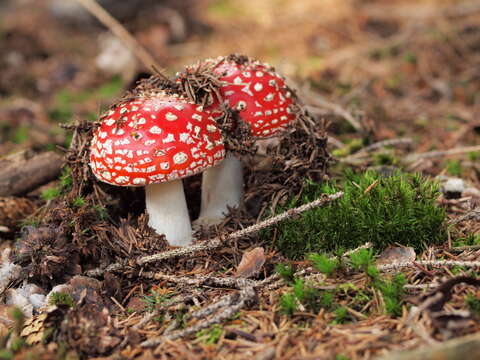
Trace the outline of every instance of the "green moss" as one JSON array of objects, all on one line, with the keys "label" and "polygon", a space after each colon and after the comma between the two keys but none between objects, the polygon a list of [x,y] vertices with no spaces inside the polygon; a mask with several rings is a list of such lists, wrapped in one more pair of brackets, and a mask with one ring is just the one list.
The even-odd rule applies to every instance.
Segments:
[{"label": "green moss", "polygon": [[234,18],[238,16],[240,10],[236,4],[230,0],[215,0],[209,2],[207,9],[208,14],[212,15],[212,16],[224,19]]},{"label": "green moss", "polygon": [[365,271],[368,267],[374,263],[374,258],[373,251],[370,249],[361,249],[359,250],[354,252],[350,254],[350,263],[353,269],[356,270],[363,270]]},{"label": "green moss", "polygon": [[294,284],[293,291],[297,299],[304,305],[307,310],[316,313],[320,310],[321,306],[319,302],[321,298],[320,291],[312,287],[306,286],[302,279],[297,279]]},{"label": "green moss", "polygon": [[282,263],[280,263],[276,265],[275,270],[280,276],[287,284],[291,284],[295,281],[294,276],[295,271],[292,266],[288,264],[286,265]]},{"label": "green moss", "polygon": [[24,143],[28,140],[29,134],[29,128],[26,126],[21,126],[17,128],[13,134],[12,139],[13,142],[17,144],[21,144]]},{"label": "green moss", "polygon": [[0,352],[0,359],[3,360],[9,360],[14,358],[14,355],[12,351],[5,349],[1,349]]},{"label": "green moss", "polygon": [[468,294],[466,298],[466,303],[470,311],[476,315],[476,316],[480,316],[480,300],[479,298],[472,294]]},{"label": "green moss", "polygon": [[49,300],[49,305],[66,305],[70,307],[74,307],[74,301],[71,295],[66,293],[58,292],[53,292],[51,295],[50,302]]},{"label": "green moss", "polygon": [[335,316],[335,318],[333,322],[335,324],[342,324],[348,322],[350,319],[350,315],[349,317],[348,310],[344,307],[339,306],[334,312]]},{"label": "green moss", "polygon": [[[317,208],[302,214],[298,217],[284,222],[278,225],[274,245],[284,256],[294,259],[299,259],[312,252],[334,252],[339,249],[352,249],[369,242],[373,243],[374,251],[379,251],[394,243],[410,246],[419,251],[432,244],[438,244],[444,242],[446,234],[444,221],[446,212],[434,203],[439,195],[438,184],[423,178],[419,175],[398,174],[388,177],[383,177],[377,173],[369,171],[361,175],[347,173],[341,185],[308,183],[300,199],[293,199],[286,207],[277,209],[278,213],[316,199],[323,193],[334,193],[340,189],[344,190],[344,196],[325,207]],[[274,229],[269,229],[261,234],[267,238],[272,239]]]},{"label": "green moss", "polygon": [[446,169],[448,174],[454,176],[461,176],[462,172],[462,168],[461,163],[459,160],[452,160],[447,162]]},{"label": "green moss", "polygon": [[210,327],[211,328],[201,330],[196,333],[196,337],[201,341],[206,344],[215,344],[218,342],[222,335],[224,331],[221,327],[220,325],[216,324]]},{"label": "green moss", "polygon": [[329,276],[333,275],[340,267],[340,261],[334,257],[333,259],[324,254],[318,254],[314,253],[309,255],[309,260],[312,261],[313,267],[320,272],[325,274]]},{"label": "green moss", "polygon": [[67,191],[70,190],[73,183],[70,167],[66,166],[62,169],[62,172],[60,178],[60,184],[63,190]]},{"label": "green moss", "polygon": [[468,159],[471,161],[478,161],[480,158],[480,152],[469,152],[468,155]]},{"label": "green moss", "polygon": [[119,76],[114,76],[110,81],[99,87],[96,91],[96,96],[103,99],[115,97],[122,89],[123,87],[123,82],[121,77]]},{"label": "green moss", "polygon": [[382,294],[384,300],[386,313],[392,316],[397,317],[402,315],[402,310],[404,290],[404,286],[407,282],[407,281],[404,275],[400,273],[395,275],[391,280],[379,280],[375,281],[374,285]]},{"label": "green moss", "polygon": [[60,196],[61,194],[61,190],[58,188],[51,188],[44,190],[41,194],[41,198],[46,201],[52,200]]},{"label": "green moss", "polygon": [[385,306],[385,310],[388,315],[395,316],[399,316],[402,314],[402,310],[404,290],[404,285],[408,282],[403,274],[396,274],[391,280],[381,277],[380,272],[375,265],[373,253],[370,249],[360,249],[360,250],[350,255],[350,265],[356,270],[364,271],[371,281],[371,285],[376,289],[380,291],[383,297]]},{"label": "green moss", "polygon": [[335,293],[331,291],[322,291],[314,288],[314,287],[306,285],[303,279],[298,278],[294,278],[292,282],[288,282],[292,287],[292,289],[284,294],[280,298],[280,311],[287,316],[292,316],[297,311],[300,303],[307,312],[318,313],[322,307],[328,311],[335,309],[335,301],[334,303]]},{"label": "green moss", "polygon": [[72,204],[70,204],[74,207],[82,207],[86,202],[84,198],[80,196],[76,196],[72,201]]},{"label": "green moss", "polygon": [[[66,165],[62,170],[62,172],[59,178],[59,184],[57,187],[44,190],[41,194],[41,198],[46,201],[52,200],[67,192],[71,189],[72,184],[71,169]],[[75,198],[74,203],[78,204],[77,200]],[[76,207],[78,205],[72,204]]]},{"label": "green moss", "polygon": [[[67,88],[60,90],[56,95],[52,106],[49,110],[49,115],[52,120],[62,122],[68,122],[73,117],[75,105],[83,103],[91,99],[108,99],[113,97],[121,91],[123,84],[121,77],[115,76],[107,82],[96,89],[92,89],[81,91],[73,91]],[[95,121],[97,117],[95,116]]]},{"label": "green moss", "polygon": [[458,239],[454,241],[453,245],[456,247],[465,246],[471,246],[480,245],[480,233],[475,235],[476,234],[471,233],[464,237],[458,238]]},{"label": "green moss", "polygon": [[320,294],[319,299],[319,304],[321,308],[325,308],[327,310],[331,310],[334,308],[335,304],[335,293],[331,291],[325,291]]},{"label": "green moss", "polygon": [[18,337],[12,340],[10,345],[10,349],[15,353],[19,351],[24,347],[26,343],[24,338]]},{"label": "green moss", "polygon": [[288,316],[293,316],[293,315],[296,311],[298,307],[297,299],[294,293],[288,292],[287,292],[280,297],[280,311],[284,314]]},{"label": "green moss", "polygon": [[415,53],[411,52],[406,52],[404,55],[404,60],[408,63],[412,64],[416,64],[417,62],[417,57]]},{"label": "green moss", "polygon": [[94,205],[94,208],[97,214],[101,220],[106,220],[108,217],[108,213],[107,209],[103,206],[99,205]]},{"label": "green moss", "polygon": [[362,148],[364,145],[362,140],[357,138],[358,139],[354,139],[348,143],[343,147],[339,149],[336,149],[332,151],[332,155],[336,157],[344,157],[354,153]]},{"label": "green moss", "polygon": [[393,152],[389,152],[385,151],[384,152],[376,153],[373,156],[373,165],[383,166],[388,165],[394,165],[398,164],[398,160],[395,156]]}]

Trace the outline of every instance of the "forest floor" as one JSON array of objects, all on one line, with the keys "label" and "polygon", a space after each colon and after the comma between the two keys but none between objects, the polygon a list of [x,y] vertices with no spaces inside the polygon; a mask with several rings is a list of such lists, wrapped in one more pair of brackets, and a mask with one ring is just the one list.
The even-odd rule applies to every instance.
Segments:
[{"label": "forest floor", "polygon": [[[454,360],[480,350],[480,161],[480,7],[477,1],[391,0],[351,1],[219,0],[145,2],[145,8],[111,10],[170,75],[200,59],[235,53],[247,54],[274,65],[287,79],[311,115],[311,126],[296,125],[281,142],[287,149],[275,149],[268,167],[259,168],[246,161],[244,209],[233,210],[219,227],[197,229],[195,245],[173,250],[147,226],[142,189],[116,189],[95,180],[88,167],[88,150],[95,120],[149,71],[126,52],[115,53],[107,68],[98,65],[97,55],[113,41],[107,30],[87,17],[55,16],[47,4],[26,0],[0,6],[0,232],[2,259],[0,286],[0,359],[198,359],[346,359],[401,358],[400,351],[426,351],[404,357],[422,360],[443,354]],[[346,171],[364,174],[368,170],[420,173],[425,181],[438,182],[440,189],[434,205],[446,214],[440,228],[442,243],[428,244],[413,237],[396,240],[384,251],[368,238],[340,253],[289,259],[277,245],[284,227],[262,223],[306,194],[309,182],[345,181]],[[45,165],[33,172],[46,173],[41,184],[15,192],[3,191],[5,181],[17,186],[3,170],[20,162],[28,168],[44,154]],[[194,220],[200,209],[201,175],[184,180],[190,215]],[[367,198],[383,180],[374,180],[369,184],[354,183]],[[324,208],[340,200],[322,197]],[[310,226],[290,214],[299,227]],[[12,310],[19,305],[23,314]]]}]

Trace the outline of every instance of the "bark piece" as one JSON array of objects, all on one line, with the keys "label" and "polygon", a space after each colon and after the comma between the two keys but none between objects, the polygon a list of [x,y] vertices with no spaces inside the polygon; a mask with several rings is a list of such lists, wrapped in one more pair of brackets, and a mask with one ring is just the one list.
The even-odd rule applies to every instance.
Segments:
[{"label": "bark piece", "polygon": [[47,152],[36,155],[26,152],[13,155],[9,157],[0,159],[0,196],[10,196],[25,193],[57,177],[60,173],[63,162],[61,156],[53,152]]},{"label": "bark piece", "polygon": [[0,197],[0,225],[7,226],[5,227],[13,228],[17,225],[19,221],[32,214],[36,209],[36,205],[29,200],[25,198],[9,197]]}]

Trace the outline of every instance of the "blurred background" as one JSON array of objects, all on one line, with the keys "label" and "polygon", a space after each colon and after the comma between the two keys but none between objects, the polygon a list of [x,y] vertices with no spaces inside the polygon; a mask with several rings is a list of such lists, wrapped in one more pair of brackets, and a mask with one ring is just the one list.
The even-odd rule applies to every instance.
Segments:
[{"label": "blurred background", "polygon": [[[241,52],[270,63],[287,76],[313,114],[330,121],[331,146],[340,154],[355,142],[365,143],[409,135],[414,140],[417,152],[476,144],[479,140],[480,36],[480,2],[464,0],[158,0],[98,0],[99,4],[124,25],[170,75],[199,59]],[[69,146],[69,135],[58,125],[81,119],[93,120],[139,78],[150,72],[123,43],[101,24],[76,0],[0,0],[0,156],[24,149],[51,150]]]}]

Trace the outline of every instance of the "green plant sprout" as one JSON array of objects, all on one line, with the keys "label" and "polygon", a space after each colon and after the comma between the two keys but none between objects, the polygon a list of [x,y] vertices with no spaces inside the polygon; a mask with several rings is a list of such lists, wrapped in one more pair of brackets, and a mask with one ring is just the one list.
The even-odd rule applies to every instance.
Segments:
[{"label": "green plant sprout", "polygon": [[321,254],[311,253],[308,258],[312,263],[313,267],[320,272],[328,276],[330,276],[336,272],[340,267],[340,261],[335,258],[329,258],[326,254]]},{"label": "green plant sprout", "polygon": [[148,295],[144,295],[142,300],[146,303],[147,309],[149,311],[154,311],[158,305],[159,305],[165,302],[173,296],[176,294],[174,292],[164,293],[161,292],[154,289],[151,289],[149,294]]},{"label": "green plant sprout", "polygon": [[201,341],[206,344],[216,344],[220,339],[224,331],[221,327],[220,325],[216,324],[209,328],[201,330],[196,333],[196,337]]}]

